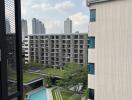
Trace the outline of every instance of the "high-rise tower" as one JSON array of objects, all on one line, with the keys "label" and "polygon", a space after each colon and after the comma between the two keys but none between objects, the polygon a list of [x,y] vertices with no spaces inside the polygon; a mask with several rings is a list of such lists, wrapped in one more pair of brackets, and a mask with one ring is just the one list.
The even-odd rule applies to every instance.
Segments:
[{"label": "high-rise tower", "polygon": [[71,21],[68,17],[64,22],[64,33],[72,33],[72,19]]},{"label": "high-rise tower", "polygon": [[24,40],[25,36],[26,34],[27,36],[28,32],[27,20],[22,19],[21,21],[22,27],[22,42]]},{"label": "high-rise tower", "polygon": [[45,34],[45,27],[43,23],[37,19],[35,18],[33,18],[32,21],[32,34]]}]

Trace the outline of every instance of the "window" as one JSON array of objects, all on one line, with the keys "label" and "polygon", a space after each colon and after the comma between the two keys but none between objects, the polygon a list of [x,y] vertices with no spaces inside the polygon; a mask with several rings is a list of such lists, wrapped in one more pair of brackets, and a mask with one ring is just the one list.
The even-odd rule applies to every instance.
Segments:
[{"label": "window", "polygon": [[71,39],[71,36],[69,35],[66,37],[69,39]]},{"label": "window", "polygon": [[90,74],[94,75],[95,73],[95,64],[93,63],[89,63],[88,66],[88,74]]},{"label": "window", "polygon": [[95,37],[88,37],[88,48],[95,48]]},{"label": "window", "polygon": [[30,36],[30,39],[33,39],[33,36]]},{"label": "window", "polygon": [[88,91],[88,99],[93,100],[94,100],[94,89],[89,88]]},{"label": "window", "polygon": [[85,37],[82,35],[79,36],[81,40],[82,39]]},{"label": "window", "polygon": [[25,38],[28,38],[28,36],[25,36]]},{"label": "window", "polygon": [[80,44],[83,44],[85,42],[82,40],[80,40]]},{"label": "window", "polygon": [[56,36],[56,39],[59,39],[59,36]]},{"label": "window", "polygon": [[44,39],[44,36],[41,36],[41,39]]},{"label": "window", "polygon": [[25,44],[25,46],[28,46],[28,44]]},{"label": "window", "polygon": [[90,22],[95,22],[96,20],[96,9],[91,9],[90,12]]}]

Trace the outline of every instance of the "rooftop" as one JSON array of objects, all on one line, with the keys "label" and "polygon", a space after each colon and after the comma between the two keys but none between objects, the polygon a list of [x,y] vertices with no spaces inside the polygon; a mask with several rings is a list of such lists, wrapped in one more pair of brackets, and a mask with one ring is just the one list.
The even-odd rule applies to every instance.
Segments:
[{"label": "rooftop", "polygon": [[[42,75],[37,75],[32,73],[26,72],[24,72],[23,75],[23,82],[24,84],[28,84],[35,81],[42,80],[43,76],[42,78]],[[9,76],[9,80],[13,82],[16,82],[16,76],[17,75],[13,74]]]},{"label": "rooftop", "polygon": [[90,6],[92,4],[103,2],[109,1],[113,1],[111,0],[87,0],[87,5]]},{"label": "rooftop", "polygon": [[29,34],[26,36],[44,36],[57,35],[87,35],[89,33],[85,32],[83,33],[56,33],[44,34]]}]

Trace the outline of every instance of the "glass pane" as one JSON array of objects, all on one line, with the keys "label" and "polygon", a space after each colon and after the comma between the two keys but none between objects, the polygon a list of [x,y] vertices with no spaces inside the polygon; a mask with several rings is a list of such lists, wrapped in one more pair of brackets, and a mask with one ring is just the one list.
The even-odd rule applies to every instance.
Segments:
[{"label": "glass pane", "polygon": [[17,90],[17,82],[16,67],[16,48],[15,43],[16,45],[15,40],[16,42],[15,25],[15,15],[14,4],[14,0],[5,0],[5,7],[6,23],[6,30],[7,46],[7,65],[8,81],[8,94],[10,95],[16,92]]},{"label": "glass pane", "polygon": [[96,9],[91,9],[90,12],[90,22],[92,22],[96,21]]}]

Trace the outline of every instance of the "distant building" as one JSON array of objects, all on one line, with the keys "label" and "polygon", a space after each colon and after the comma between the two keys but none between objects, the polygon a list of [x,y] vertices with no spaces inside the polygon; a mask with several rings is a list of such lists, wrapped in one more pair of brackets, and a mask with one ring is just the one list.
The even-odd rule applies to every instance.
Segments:
[{"label": "distant building", "polygon": [[68,17],[64,22],[64,33],[72,33],[72,19],[71,21]]},{"label": "distant building", "polygon": [[23,41],[25,37],[28,33],[28,29],[27,20],[22,19],[21,21],[22,25],[22,41]]},{"label": "distant building", "polygon": [[10,24],[10,23],[9,19],[6,19],[6,32],[7,34],[11,33]]},{"label": "distant building", "polygon": [[81,33],[77,34],[73,33],[69,33],[65,34],[43,34],[45,35],[39,34],[40,35],[34,34],[26,36],[25,41],[26,39],[25,46],[25,59],[26,63],[31,62],[41,63],[45,65],[50,65],[55,66],[57,67],[62,66],[66,63],[74,62],[80,64],[80,65],[87,64],[87,48],[88,50],[87,41],[88,37],[87,33]]},{"label": "distant building", "polygon": [[33,18],[32,21],[32,34],[45,34],[46,32],[45,31],[45,27],[43,23],[37,19],[35,18]]}]

